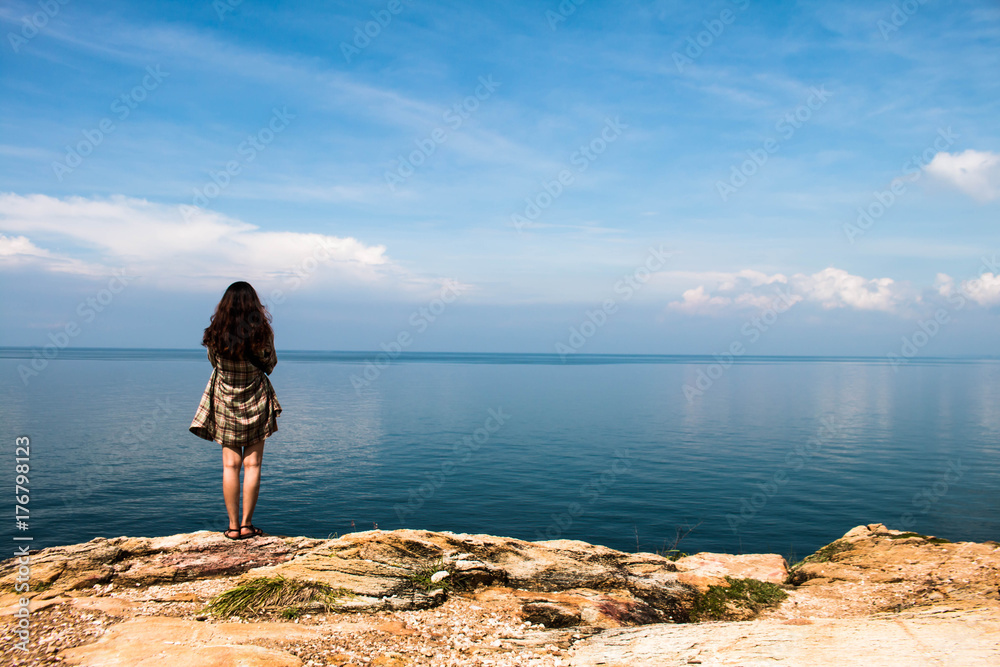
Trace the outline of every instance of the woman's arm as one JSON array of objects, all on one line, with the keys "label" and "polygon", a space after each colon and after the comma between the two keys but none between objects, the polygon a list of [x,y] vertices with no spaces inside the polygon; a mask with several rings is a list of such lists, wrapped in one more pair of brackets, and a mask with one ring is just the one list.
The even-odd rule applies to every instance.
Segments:
[{"label": "woman's arm", "polygon": [[276,351],[272,339],[267,349],[260,351],[262,352],[259,356],[266,374],[270,375],[277,363]]}]

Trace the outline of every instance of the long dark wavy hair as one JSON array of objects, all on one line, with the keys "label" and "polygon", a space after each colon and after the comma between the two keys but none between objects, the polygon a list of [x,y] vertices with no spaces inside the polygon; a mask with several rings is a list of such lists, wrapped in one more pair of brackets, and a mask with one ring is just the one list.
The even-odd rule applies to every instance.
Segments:
[{"label": "long dark wavy hair", "polygon": [[270,325],[271,317],[252,286],[243,280],[233,283],[228,287],[211,318],[210,324],[204,331],[202,345],[207,347],[220,356],[231,359],[249,359],[256,356],[256,350],[261,350],[270,346],[273,340],[273,331]]}]

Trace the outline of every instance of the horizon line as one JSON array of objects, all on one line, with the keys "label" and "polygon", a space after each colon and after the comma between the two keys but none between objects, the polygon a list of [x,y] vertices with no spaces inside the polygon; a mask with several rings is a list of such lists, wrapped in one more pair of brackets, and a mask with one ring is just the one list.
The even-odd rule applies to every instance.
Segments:
[{"label": "horizon line", "polygon": [[[720,363],[726,365],[757,361],[786,362],[876,362],[880,364],[904,365],[912,363],[997,361],[1000,357],[983,355],[963,355],[898,357],[866,355],[793,354],[750,355],[678,353],[602,353],[422,351],[292,349],[279,349],[275,351],[289,361],[317,361],[368,362],[384,364],[395,362],[465,361],[471,363],[490,359],[513,358],[531,359],[540,362],[546,361],[560,365],[577,365],[637,361],[655,362],[684,361],[695,363]],[[57,347],[51,344],[42,347],[0,345],[0,359],[30,359],[39,357],[51,360],[61,357],[67,360],[107,360],[144,359],[127,353],[176,353],[173,357],[161,355],[145,357],[145,360],[199,360],[205,353],[204,347],[177,348],[169,347]],[[51,349],[55,349],[53,354],[46,354]]]}]

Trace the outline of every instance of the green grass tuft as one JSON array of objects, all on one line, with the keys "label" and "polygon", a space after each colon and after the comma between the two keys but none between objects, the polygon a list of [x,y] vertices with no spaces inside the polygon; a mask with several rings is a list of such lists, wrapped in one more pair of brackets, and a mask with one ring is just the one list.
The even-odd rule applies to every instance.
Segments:
[{"label": "green grass tuft", "polygon": [[287,607],[281,610],[279,614],[281,618],[289,620],[293,620],[297,618],[301,615],[303,611],[301,607],[294,606],[292,607]]},{"label": "green grass tuft", "polygon": [[322,608],[328,611],[336,608],[340,598],[353,596],[353,593],[342,588],[334,588],[324,584],[315,582],[287,579],[279,575],[275,577],[259,577],[248,581],[215,597],[206,607],[204,611],[221,617],[237,616],[244,617],[272,612],[276,612],[285,618],[296,618],[302,611],[304,606],[318,602]]},{"label": "green grass tuft", "polygon": [[779,585],[754,579],[739,579],[725,576],[729,586],[710,586],[707,592],[698,596],[689,617],[694,621],[743,619],[748,615],[755,616],[764,608],[776,605],[789,596]]},{"label": "green grass tuft", "polygon": [[933,537],[913,532],[906,532],[896,535],[890,535],[889,538],[893,540],[910,538],[915,537],[921,538],[928,542],[936,544],[951,543],[951,541],[944,538]]},{"label": "green grass tuft", "polygon": [[831,561],[835,555],[852,549],[853,545],[847,541],[839,539],[821,548],[809,556],[791,566],[789,570],[793,570],[807,563],[819,563]]},{"label": "green grass tuft", "polygon": [[[411,584],[414,590],[427,591],[442,589],[447,591],[452,587],[451,574],[441,557],[435,561],[431,561],[418,566],[409,572],[405,577]],[[441,570],[449,571],[449,576],[438,582],[431,582],[432,575]]]},{"label": "green grass tuft", "polygon": [[20,582],[11,583],[0,587],[0,593],[17,593],[20,595],[31,592],[40,592],[50,589],[53,585],[55,580],[54,579],[50,581],[38,582],[29,580],[29,587],[27,591],[17,591],[16,587]]}]

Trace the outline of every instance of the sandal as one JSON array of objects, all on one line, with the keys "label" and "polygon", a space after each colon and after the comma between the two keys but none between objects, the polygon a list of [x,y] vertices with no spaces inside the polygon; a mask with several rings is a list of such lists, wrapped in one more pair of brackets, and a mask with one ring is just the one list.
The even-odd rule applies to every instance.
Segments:
[{"label": "sandal", "polygon": [[263,530],[254,526],[253,526],[252,522],[244,525],[240,526],[240,531],[242,531],[242,528],[249,528],[252,532],[247,535],[241,535],[241,539],[247,539],[245,538],[260,536],[264,534]]},{"label": "sandal", "polygon": [[[242,526],[240,528],[232,529],[230,528],[223,531],[223,535],[228,539],[233,540],[238,540],[245,539],[250,536],[244,536],[240,533]],[[229,536],[228,533],[233,532],[231,531],[236,531],[237,535],[234,537]]]}]

